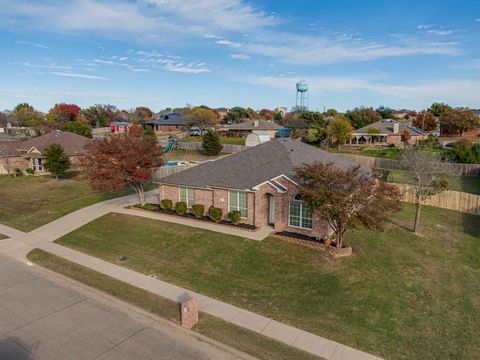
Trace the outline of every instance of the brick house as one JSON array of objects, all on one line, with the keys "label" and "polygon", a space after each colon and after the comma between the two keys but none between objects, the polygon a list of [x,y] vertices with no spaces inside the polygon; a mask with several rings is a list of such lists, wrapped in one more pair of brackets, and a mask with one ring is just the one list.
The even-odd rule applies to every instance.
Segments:
[{"label": "brick house", "polygon": [[72,168],[75,168],[79,166],[80,157],[86,153],[85,147],[92,139],[73,133],[56,130],[49,133],[26,140],[20,141],[10,141],[0,142],[0,174],[10,174],[19,171],[24,171],[30,168],[38,175],[42,175],[47,173],[43,166],[43,151],[50,145],[55,143],[61,145],[71,162]]},{"label": "brick house", "polygon": [[350,144],[361,145],[398,145],[404,143],[402,136],[404,133],[408,133],[409,137],[406,144],[412,145],[416,144],[419,140],[424,140],[428,138],[428,133],[419,128],[391,119],[384,119],[353,131],[351,141],[350,139]]},{"label": "brick house", "polygon": [[277,231],[289,231],[309,235],[323,235],[331,232],[327,223],[318,213],[313,213],[298,194],[298,185],[294,177],[294,169],[305,163],[321,162],[331,163],[341,168],[347,168],[356,164],[341,157],[327,152],[310,145],[287,138],[272,140],[240,152],[214,161],[210,161],[159,180],[160,199],[170,199],[174,204],[179,201],[185,201],[190,208],[193,204],[203,204],[207,213],[210,206],[221,208],[225,217],[229,211],[237,210],[242,213],[242,222],[258,227],[271,226]]},{"label": "brick house", "polygon": [[226,132],[228,136],[237,137],[244,137],[250,134],[250,133],[260,131],[268,134],[272,139],[275,138],[277,131],[282,128],[282,127],[275,123],[274,122],[261,119],[255,120],[249,120],[236,124],[232,124],[223,126],[221,130]]}]

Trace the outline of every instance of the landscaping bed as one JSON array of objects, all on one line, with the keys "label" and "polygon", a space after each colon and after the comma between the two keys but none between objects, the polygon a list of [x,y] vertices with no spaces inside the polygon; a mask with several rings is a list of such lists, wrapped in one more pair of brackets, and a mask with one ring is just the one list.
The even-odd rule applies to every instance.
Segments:
[{"label": "landscaping bed", "polygon": [[256,226],[249,224],[242,223],[234,224],[231,222],[226,220],[222,220],[218,222],[212,220],[209,216],[205,215],[197,218],[194,214],[188,212],[184,214],[180,214],[173,210],[165,210],[161,208],[159,204],[151,204],[149,203],[144,205],[137,204],[132,207],[135,208],[153,212],[157,212],[165,214],[170,215],[196,220],[217,224],[230,226],[240,228],[247,230],[255,231],[257,228]]},{"label": "landscaping bed", "polygon": [[324,241],[313,237],[301,234],[285,231],[280,232],[276,232],[273,236],[282,240],[292,243],[310,248],[318,249],[326,251],[335,257],[341,257],[350,256],[352,253],[352,248],[348,246],[342,246],[342,248],[338,248],[333,245],[324,243]]}]

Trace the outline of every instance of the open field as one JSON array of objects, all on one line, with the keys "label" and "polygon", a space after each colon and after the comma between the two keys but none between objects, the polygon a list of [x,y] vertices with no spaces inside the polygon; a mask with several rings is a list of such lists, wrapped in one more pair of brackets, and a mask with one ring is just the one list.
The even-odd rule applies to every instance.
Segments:
[{"label": "open field", "polygon": [[[449,177],[448,180],[449,186],[449,190],[457,191],[475,194],[480,196],[480,176],[458,176],[456,177]],[[392,180],[394,183],[407,184],[411,183],[409,176],[408,171],[398,170],[389,170],[392,176]]]},{"label": "open field", "polygon": [[107,192],[93,191],[82,173],[76,172],[69,172],[66,178],[57,180],[50,176],[20,176],[16,177],[0,176],[0,223],[4,224],[23,231],[29,231],[74,211],[101,201],[131,193],[129,189],[118,192]]},{"label": "open field", "polygon": [[[110,277],[90,269],[74,263],[39,249],[35,249],[27,255],[29,260],[49,269],[113,296],[152,313],[179,324],[179,307],[177,303]],[[270,360],[314,360],[319,358],[271,339],[204,313],[199,313],[199,323],[193,330],[233,347],[263,359]]]},{"label": "open field", "polygon": [[[245,138],[243,137],[232,137],[220,136],[220,140],[222,144],[244,145],[245,145]],[[202,137],[200,136],[187,136],[189,137],[182,138],[181,141],[190,142],[202,142]]]},{"label": "open field", "polygon": [[[359,349],[390,359],[468,359],[477,357],[480,347],[480,223],[478,216],[424,206],[422,211],[421,236],[416,236],[410,231],[414,214],[414,206],[406,205],[404,210],[392,218],[384,232],[361,230],[347,232],[347,242],[355,249],[352,257],[336,260],[323,252],[305,248],[272,238],[258,242],[184,226],[119,214],[109,214],[61,238],[58,243],[146,274],[155,274],[162,279],[233,304]],[[128,260],[120,261],[121,256],[127,256]]]},{"label": "open field", "polygon": [[223,156],[228,155],[222,153],[218,155],[214,156],[209,156],[199,151],[174,150],[164,154],[161,158],[165,161],[174,161],[178,160],[189,161],[204,161],[216,159]]}]

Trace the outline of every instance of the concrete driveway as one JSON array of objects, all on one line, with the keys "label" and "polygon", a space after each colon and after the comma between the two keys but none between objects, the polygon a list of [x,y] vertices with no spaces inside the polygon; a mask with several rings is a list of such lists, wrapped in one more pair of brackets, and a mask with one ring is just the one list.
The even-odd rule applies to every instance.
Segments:
[{"label": "concrete driveway", "polygon": [[65,280],[51,276],[43,270],[29,267],[15,260],[0,256],[0,360],[16,360],[39,359],[43,360],[92,359],[104,360],[151,359],[240,359],[241,357],[204,341],[174,326],[161,322],[133,310],[127,306]]}]

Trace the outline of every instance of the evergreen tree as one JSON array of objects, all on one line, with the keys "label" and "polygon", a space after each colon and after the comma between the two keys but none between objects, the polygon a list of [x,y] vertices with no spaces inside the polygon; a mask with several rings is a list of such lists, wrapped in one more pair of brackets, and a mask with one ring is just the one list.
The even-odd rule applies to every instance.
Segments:
[{"label": "evergreen tree", "polygon": [[45,149],[44,154],[44,166],[46,170],[55,175],[56,178],[64,174],[70,167],[70,161],[68,157],[65,153],[61,145],[55,143],[50,145]]},{"label": "evergreen tree", "polygon": [[217,133],[216,133],[212,131],[208,131],[203,137],[203,141],[202,146],[203,150],[209,155],[213,156],[219,154],[223,148],[223,146],[221,143],[220,138]]}]

